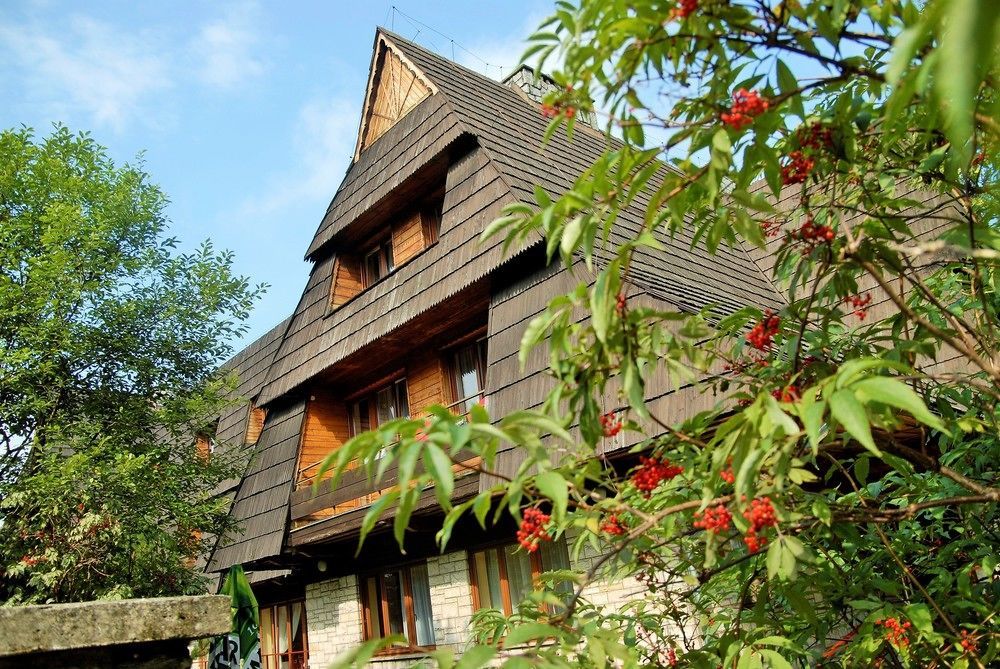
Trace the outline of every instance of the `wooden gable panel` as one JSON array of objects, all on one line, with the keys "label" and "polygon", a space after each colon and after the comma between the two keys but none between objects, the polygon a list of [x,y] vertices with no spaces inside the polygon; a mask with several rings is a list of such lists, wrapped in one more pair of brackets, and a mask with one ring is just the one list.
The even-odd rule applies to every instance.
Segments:
[{"label": "wooden gable panel", "polygon": [[398,267],[412,258],[424,249],[424,242],[420,212],[414,212],[392,228],[392,241],[394,264]]},{"label": "wooden gable panel", "polygon": [[317,391],[311,397],[307,405],[306,414],[302,434],[296,483],[296,487],[313,483],[312,479],[319,470],[319,465],[325,457],[348,441],[350,437],[349,419],[345,403],[325,393]]},{"label": "wooden gable panel", "polygon": [[360,262],[355,257],[343,255],[338,257],[335,264],[333,285],[331,291],[331,305],[338,308],[363,290],[363,283]]},{"label": "wooden gable panel", "polygon": [[364,150],[424,99],[430,96],[432,91],[425,81],[406,63],[394,51],[383,45],[381,61],[369,100],[363,139],[359,149]]}]

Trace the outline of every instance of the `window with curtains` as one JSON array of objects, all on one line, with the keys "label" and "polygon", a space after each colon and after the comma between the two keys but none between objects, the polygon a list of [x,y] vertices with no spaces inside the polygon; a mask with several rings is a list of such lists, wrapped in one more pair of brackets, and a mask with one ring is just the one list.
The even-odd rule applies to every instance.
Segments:
[{"label": "window with curtains", "polygon": [[409,416],[408,392],[406,379],[403,378],[387,385],[349,404],[351,436],[355,436],[397,418]]},{"label": "window with curtains", "polygon": [[300,600],[259,608],[262,669],[304,669],[308,663],[308,653],[307,632],[304,601]]},{"label": "window with curtains", "polygon": [[363,607],[364,636],[366,640],[398,635],[406,639],[385,651],[389,653],[397,653],[432,648],[435,644],[433,617],[426,563],[416,564],[383,570],[360,579],[361,596]]},{"label": "window with curtains", "polygon": [[542,542],[536,553],[527,553],[516,542],[470,552],[470,574],[472,585],[473,605],[475,609],[494,608],[509,616],[533,590],[535,579],[543,572],[570,568],[566,542],[561,538],[552,542]]},{"label": "window with curtains", "polygon": [[487,358],[486,351],[487,341],[485,336],[474,342],[456,349],[452,355],[451,362],[453,389],[456,402],[454,406],[464,414],[468,412],[476,402],[480,401],[485,385],[486,368]]}]

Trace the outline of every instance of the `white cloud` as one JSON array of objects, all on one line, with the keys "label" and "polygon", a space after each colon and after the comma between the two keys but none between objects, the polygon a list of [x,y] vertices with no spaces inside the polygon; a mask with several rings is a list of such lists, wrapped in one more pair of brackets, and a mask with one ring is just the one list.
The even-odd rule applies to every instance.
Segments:
[{"label": "white cloud", "polygon": [[255,27],[259,22],[259,11],[255,3],[246,4],[230,7],[223,18],[207,23],[201,27],[193,41],[191,51],[194,56],[199,79],[208,86],[226,89],[232,89],[244,85],[260,76],[265,71],[265,62],[256,54],[256,48],[261,39]]},{"label": "white cloud", "polygon": [[293,204],[328,201],[338,186],[353,155],[360,111],[352,95],[351,99],[338,97],[307,102],[300,110],[291,141],[293,154],[297,157],[293,168],[282,175],[274,175],[264,189],[264,194],[247,199],[238,209],[237,218],[256,217],[274,214]]},{"label": "white cloud", "polygon": [[67,107],[89,114],[96,123],[120,129],[133,117],[141,113],[152,95],[172,86],[167,59],[154,54],[159,51],[150,43],[153,39],[149,34],[117,31],[107,24],[85,17],[72,17],[66,30],[51,29],[43,30],[34,26],[9,24],[0,27],[0,49],[7,51],[20,65],[21,85],[31,89],[50,106],[63,113]]}]

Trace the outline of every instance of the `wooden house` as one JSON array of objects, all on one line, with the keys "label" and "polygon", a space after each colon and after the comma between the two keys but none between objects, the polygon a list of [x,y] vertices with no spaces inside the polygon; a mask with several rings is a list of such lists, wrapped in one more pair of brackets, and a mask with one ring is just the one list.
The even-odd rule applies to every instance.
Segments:
[{"label": "wooden house", "polygon": [[[430,492],[415,516],[403,556],[386,528],[377,528],[356,556],[360,520],[377,494],[360,474],[349,473],[341,486],[314,494],[311,487],[320,460],[355,434],[399,415],[419,416],[432,403],[461,408],[484,397],[493,416],[541,403],[549,387],[545,351],[535,351],[523,372],[516,357],[525,325],[554,297],[589,279],[585,267],[547,266],[540,239],[504,253],[500,238],[480,242],[480,234],[509,202],[532,201],[535,185],[559,194],[606,148],[603,134],[581,126],[571,141],[559,134],[542,147],[546,121],[539,104],[539,82],[521,70],[505,82],[491,80],[387,31],[377,30],[354,159],[305,253],[312,272],[292,315],[230,363],[242,380],[240,394],[252,400],[221,419],[218,440],[246,449],[249,464],[245,476],[231,487],[232,513],[242,529],[218,542],[206,569],[217,573],[239,563],[252,575],[260,604],[265,667],[325,666],[337,653],[367,638],[396,632],[408,641],[375,659],[375,664],[403,663],[432,647],[462,647],[468,638],[470,617],[479,606],[512,611],[539,570],[570,564],[565,544],[558,541],[533,556],[516,549],[512,525],[481,531],[475,523],[460,528],[443,556],[433,542],[441,518]],[[747,305],[776,307],[781,299],[753,257],[740,249],[721,249],[715,257],[693,249],[683,233],[674,240],[663,236],[664,251],[637,256],[631,292],[689,312],[712,304],[728,310]],[[713,399],[664,384],[652,383],[649,400],[666,416],[677,417],[708,406]],[[626,580],[595,589],[590,599],[612,604],[637,585]],[[455,498],[474,495],[484,483],[472,472],[456,480]],[[624,211],[620,223],[623,235],[642,224],[642,211]],[[517,467],[517,452],[501,453],[500,470]]]}]

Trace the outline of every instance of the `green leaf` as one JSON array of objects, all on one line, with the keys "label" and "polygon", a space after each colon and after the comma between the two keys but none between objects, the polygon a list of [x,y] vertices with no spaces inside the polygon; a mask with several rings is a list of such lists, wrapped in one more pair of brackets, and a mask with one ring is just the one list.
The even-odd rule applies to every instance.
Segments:
[{"label": "green leaf", "polygon": [[833,393],[829,400],[832,416],[843,426],[846,431],[867,449],[877,456],[881,456],[881,452],[875,444],[873,440],[867,415],[863,406],[856,398],[850,389],[842,389]]},{"label": "green leaf", "polygon": [[565,516],[568,503],[568,483],[564,478],[554,471],[549,471],[538,475],[535,479],[535,484],[540,492],[552,501],[556,519],[560,520]]},{"label": "green leaf", "polygon": [[360,554],[364,540],[374,527],[375,523],[379,520],[384,510],[398,499],[400,493],[398,489],[394,489],[382,494],[368,510],[363,518],[360,530],[360,536],[355,557]]},{"label": "green leaf", "polygon": [[899,33],[893,43],[890,63],[886,71],[886,80],[890,85],[895,86],[916,52],[929,36],[929,27],[924,21],[905,29]]},{"label": "green leaf", "polygon": [[497,650],[489,646],[476,645],[464,650],[455,668],[456,669],[478,669],[485,666],[496,656]]},{"label": "green leaf", "polygon": [[529,622],[517,626],[509,633],[505,639],[505,646],[508,647],[519,645],[531,640],[544,640],[550,638],[558,638],[560,635],[560,630],[550,625],[542,623]]},{"label": "green leaf", "polygon": [[1000,23],[1000,15],[994,0],[949,0],[945,5],[947,9],[942,21],[943,29],[938,50],[937,72],[935,78],[946,121],[946,135],[953,146],[955,158],[962,167],[967,166],[971,157],[971,138],[978,91],[981,78],[988,70],[995,57],[997,27]]},{"label": "green leaf", "polygon": [[826,501],[820,498],[818,498],[813,501],[812,508],[813,515],[827,526],[830,526],[832,521],[832,513],[830,508]]},{"label": "green leaf", "polygon": [[878,376],[866,378],[856,383],[852,387],[858,399],[865,403],[876,402],[895,407],[908,412],[916,419],[933,429],[944,432],[945,427],[940,418],[930,412],[921,398],[911,387],[900,381],[891,377]]},{"label": "green leaf", "polygon": [[904,608],[907,618],[915,628],[925,635],[933,635],[934,633],[932,618],[930,610],[926,604],[911,604]]},{"label": "green leaf", "polygon": [[424,466],[435,482],[436,493],[440,504],[445,508],[450,507],[450,498],[454,489],[454,473],[452,467],[452,462],[448,455],[437,445],[429,442],[424,442],[423,457]]},{"label": "green leaf", "polygon": [[764,648],[757,651],[767,660],[770,667],[778,669],[793,669],[792,665],[779,653],[774,650]]}]

